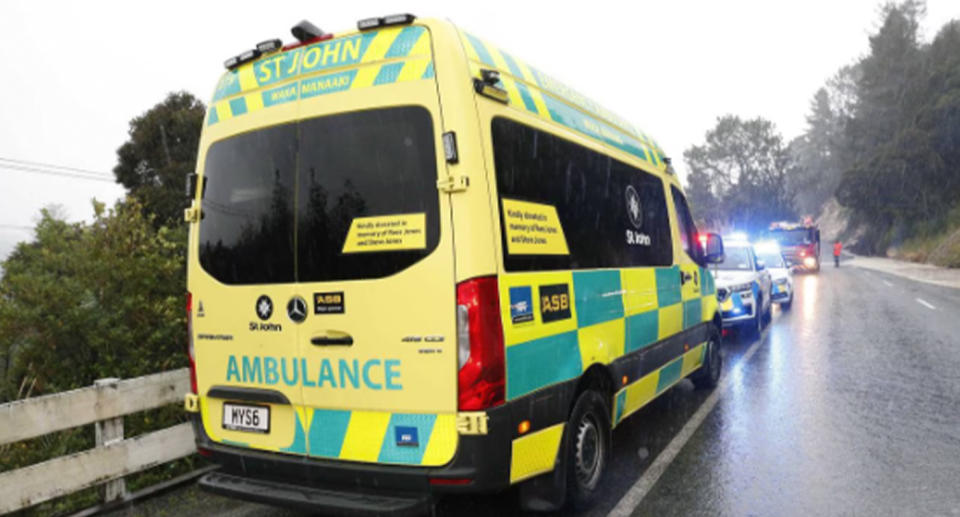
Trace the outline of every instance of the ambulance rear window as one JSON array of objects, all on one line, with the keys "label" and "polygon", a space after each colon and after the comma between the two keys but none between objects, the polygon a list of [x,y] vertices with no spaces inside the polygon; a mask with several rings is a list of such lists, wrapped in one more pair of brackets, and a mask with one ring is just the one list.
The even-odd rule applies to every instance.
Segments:
[{"label": "ambulance rear window", "polygon": [[422,107],[399,107],[332,115],[253,131],[215,143],[208,151],[204,171],[206,184],[202,207],[199,256],[202,267],[218,281],[235,285],[365,279],[388,276],[411,266],[434,250],[439,240],[439,203],[433,128],[430,113]]}]

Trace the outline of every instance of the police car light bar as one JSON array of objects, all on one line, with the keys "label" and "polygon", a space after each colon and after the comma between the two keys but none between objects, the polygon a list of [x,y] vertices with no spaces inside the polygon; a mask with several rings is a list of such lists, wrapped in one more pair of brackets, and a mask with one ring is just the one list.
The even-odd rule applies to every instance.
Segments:
[{"label": "police car light bar", "polygon": [[758,252],[775,253],[779,253],[781,252],[779,244],[775,241],[763,241],[755,244],[754,249]]}]

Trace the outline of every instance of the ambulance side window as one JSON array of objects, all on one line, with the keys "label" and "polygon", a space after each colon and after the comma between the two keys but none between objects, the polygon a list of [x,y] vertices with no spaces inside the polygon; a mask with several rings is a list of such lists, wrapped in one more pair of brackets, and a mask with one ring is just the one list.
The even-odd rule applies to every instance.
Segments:
[{"label": "ambulance side window", "polygon": [[[656,176],[583,146],[503,117],[497,117],[492,124],[492,136],[499,202],[505,270],[511,271],[551,270],[671,265],[673,259],[671,235],[663,180]],[[538,248],[536,241],[544,235],[543,226],[551,230],[550,223],[525,214],[507,219],[504,205],[518,202],[541,212],[555,209],[569,254],[558,253],[547,243]],[[512,253],[510,237],[535,244],[521,249],[515,245]]]}]

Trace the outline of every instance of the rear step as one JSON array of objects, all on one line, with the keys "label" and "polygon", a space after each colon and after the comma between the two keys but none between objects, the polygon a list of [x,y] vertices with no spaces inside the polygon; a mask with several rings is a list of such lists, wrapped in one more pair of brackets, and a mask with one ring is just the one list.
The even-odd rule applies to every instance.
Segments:
[{"label": "rear step", "polygon": [[241,477],[217,472],[213,472],[202,477],[198,483],[202,489],[222,495],[254,502],[278,505],[314,512],[328,512],[335,515],[369,515],[414,516],[427,514],[433,502],[431,494],[395,494],[360,492],[310,487]]}]

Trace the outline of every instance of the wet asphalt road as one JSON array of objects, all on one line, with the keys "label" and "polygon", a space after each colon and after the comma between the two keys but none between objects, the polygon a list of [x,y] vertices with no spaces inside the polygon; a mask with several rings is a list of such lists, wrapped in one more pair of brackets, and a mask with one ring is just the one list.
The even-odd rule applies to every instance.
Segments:
[{"label": "wet asphalt road", "polygon": [[[796,275],[796,297],[791,311],[774,310],[773,320],[758,342],[733,336],[724,344],[725,371],[730,377],[715,406],[632,513],[641,515],[960,515],[960,290],[919,283],[899,277],[847,266],[835,270],[830,263],[818,275]],[[583,516],[607,516],[708,397],[686,380],[616,428],[612,461],[597,505]],[[228,500],[189,488],[136,505],[127,515],[213,514],[255,516],[300,515],[289,511]],[[437,506],[437,515],[516,515],[516,493],[510,492],[492,496],[444,499]],[[756,352],[745,362],[742,357],[756,344]]]}]

